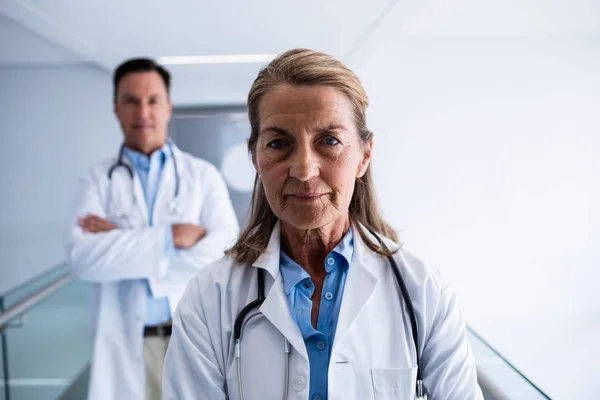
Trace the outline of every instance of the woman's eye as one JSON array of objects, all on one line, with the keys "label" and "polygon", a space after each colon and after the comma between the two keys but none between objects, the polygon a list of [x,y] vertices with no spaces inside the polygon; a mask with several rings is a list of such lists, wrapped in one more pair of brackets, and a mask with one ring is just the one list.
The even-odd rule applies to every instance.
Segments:
[{"label": "woman's eye", "polygon": [[328,137],[324,139],[324,143],[329,146],[335,146],[340,143],[339,142],[338,139],[337,139],[333,137]]},{"label": "woman's eye", "polygon": [[268,147],[275,149],[279,149],[285,146],[286,142],[284,140],[280,139],[275,139],[268,143]]}]

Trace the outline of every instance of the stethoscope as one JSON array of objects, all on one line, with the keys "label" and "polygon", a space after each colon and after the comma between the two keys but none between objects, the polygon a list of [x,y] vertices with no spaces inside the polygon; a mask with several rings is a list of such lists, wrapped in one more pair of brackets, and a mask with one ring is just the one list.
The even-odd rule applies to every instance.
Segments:
[{"label": "stethoscope", "polygon": [[[236,360],[238,387],[240,396],[240,400],[244,400],[241,370],[241,342],[243,329],[247,323],[261,314],[257,313],[244,320],[248,313],[254,309],[259,308],[265,300],[265,285],[264,270],[257,267],[257,298],[245,306],[237,316],[234,325],[235,356]],[[412,302],[396,261],[391,255],[387,255],[388,261],[393,271],[395,278],[400,289],[400,300],[406,305],[410,319],[413,339],[416,351],[417,374],[416,381],[416,391],[415,400],[427,400],[428,396],[426,389],[424,388],[422,374],[417,332],[417,322]],[[285,375],[283,400],[288,400],[289,374],[289,364],[290,344],[284,337],[284,350],[285,366],[284,373]],[[384,250],[389,251],[388,248],[378,235],[371,231],[371,233],[377,240]]]},{"label": "stethoscope", "polygon": [[[180,178],[176,160],[173,149],[170,143],[167,144],[170,151],[175,173],[175,190],[174,195],[168,205],[167,210],[170,214],[174,215],[181,214],[182,210],[179,201]],[[127,163],[123,162],[123,155],[125,147],[124,142],[120,148],[119,154],[116,163],[111,166],[108,171],[108,176],[110,183],[110,189],[111,197],[114,202],[114,196],[112,196],[112,176],[114,171],[118,168],[122,167],[127,171],[132,183],[132,206],[136,204],[136,199],[134,193],[133,187],[134,173],[131,167]],[[120,210],[117,210],[118,217],[123,218],[131,214],[131,211],[127,212],[120,206]]]}]

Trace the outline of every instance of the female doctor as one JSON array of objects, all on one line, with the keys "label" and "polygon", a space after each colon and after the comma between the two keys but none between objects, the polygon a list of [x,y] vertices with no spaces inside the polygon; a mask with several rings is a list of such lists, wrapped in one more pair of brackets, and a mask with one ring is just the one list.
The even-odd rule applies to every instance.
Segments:
[{"label": "female doctor", "polygon": [[164,366],[163,397],[167,399],[325,400],[440,399],[467,400],[483,398],[477,383],[476,368],[454,294],[437,273],[400,248],[398,238],[378,210],[370,167],[373,135],[366,126],[367,95],[355,74],[334,58],[315,51],[299,49],[283,53],[258,74],[248,96],[248,112],[252,130],[248,145],[257,173],[248,224],[225,258],[204,269],[190,282],[174,316],[173,331]]}]

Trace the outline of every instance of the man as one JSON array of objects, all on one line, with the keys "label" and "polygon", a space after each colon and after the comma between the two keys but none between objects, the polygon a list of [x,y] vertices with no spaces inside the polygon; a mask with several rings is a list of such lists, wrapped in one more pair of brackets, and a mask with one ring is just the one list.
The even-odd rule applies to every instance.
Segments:
[{"label": "man", "polygon": [[203,266],[221,257],[224,250],[235,238],[238,232],[237,221],[222,177],[212,165],[181,151],[167,137],[167,125],[172,113],[172,104],[169,96],[170,74],[150,59],[132,59],[120,65],[114,73],[114,110],[124,135],[124,143],[118,156],[94,166],[79,182],[73,218],[66,245],[67,255],[75,274],[80,278],[95,283],[92,305],[93,327],[93,356],[89,394],[89,399],[160,399],[162,366],[171,330],[171,317],[189,279]]}]

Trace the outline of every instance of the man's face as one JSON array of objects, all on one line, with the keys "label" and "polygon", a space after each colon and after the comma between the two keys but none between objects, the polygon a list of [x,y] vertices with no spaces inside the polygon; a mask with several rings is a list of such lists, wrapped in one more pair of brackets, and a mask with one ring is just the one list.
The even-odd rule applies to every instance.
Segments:
[{"label": "man's face", "polygon": [[161,76],[156,71],[150,72],[135,72],[126,74],[118,84],[114,108],[115,113],[120,123],[125,139],[125,143],[127,147],[141,152],[148,155],[165,144],[167,139],[167,125],[171,117],[172,109],[172,104],[169,98],[165,84]]}]

